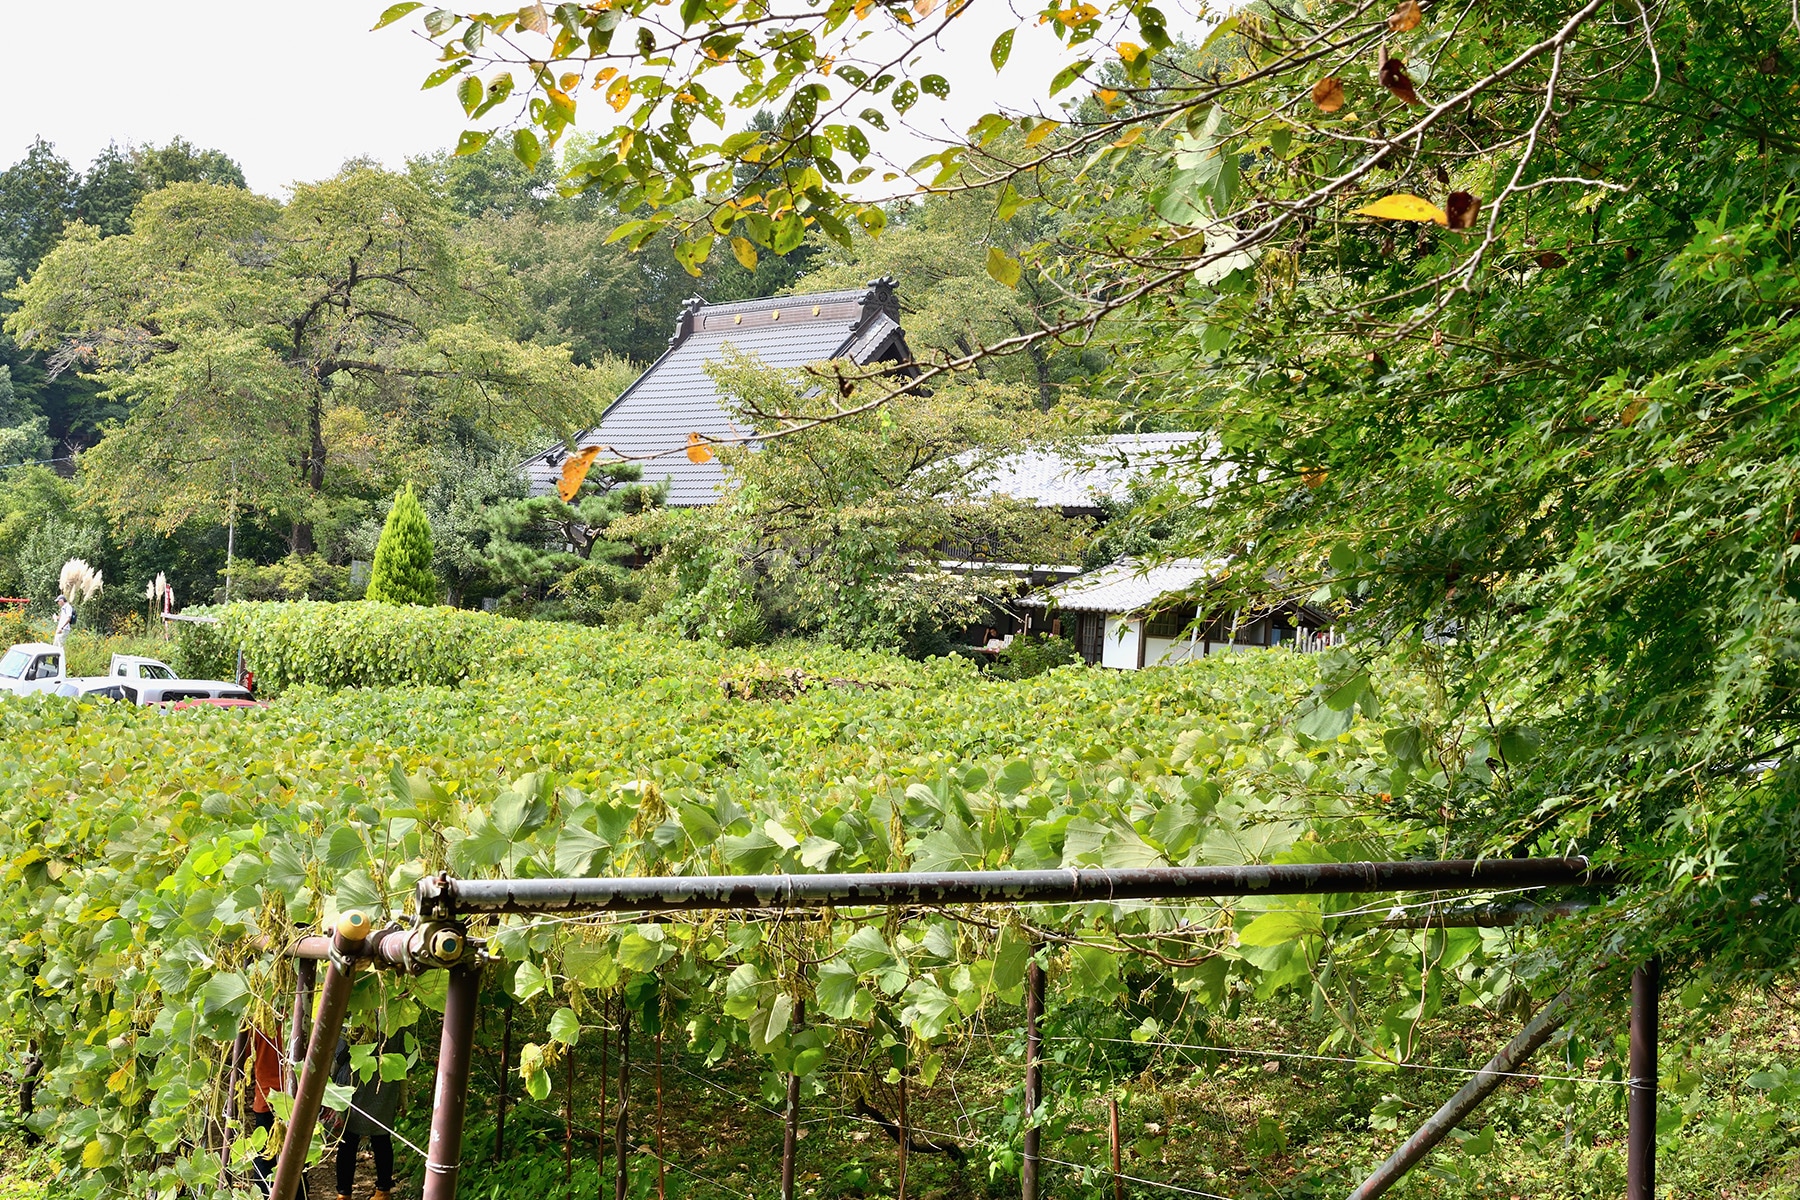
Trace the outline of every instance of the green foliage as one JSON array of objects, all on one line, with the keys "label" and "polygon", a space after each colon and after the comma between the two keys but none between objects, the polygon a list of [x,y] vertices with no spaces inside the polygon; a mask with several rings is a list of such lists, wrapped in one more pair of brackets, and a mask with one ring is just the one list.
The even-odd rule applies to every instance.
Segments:
[{"label": "green foliage", "polygon": [[240,647],[258,679],[259,692],[273,695],[302,684],[333,688],[407,685],[448,685],[513,660],[525,639],[523,625],[466,611],[364,602],[239,603],[203,611],[218,618],[218,625],[184,625],[171,663],[182,676],[231,679]]},{"label": "green foliage", "polygon": [[490,535],[481,555],[488,570],[500,581],[515,586],[556,582],[552,590],[570,602],[584,619],[594,619],[613,602],[634,595],[637,587],[620,564],[634,552],[630,543],[619,536],[619,529],[639,529],[643,522],[626,520],[652,513],[666,501],[668,484],[643,485],[640,464],[593,465],[572,503],[553,493],[493,506],[481,515]]},{"label": "green foliage", "polygon": [[1059,667],[1076,664],[1082,661],[1073,643],[1066,638],[1027,634],[1015,637],[1014,641],[998,654],[988,673],[996,679],[1015,680],[1032,678]]},{"label": "green foliage", "polygon": [[[222,1054],[239,1020],[277,1009],[292,976],[272,945],[352,904],[383,916],[403,910],[420,875],[443,866],[465,875],[688,873],[1315,860],[1409,852],[1379,802],[1389,774],[1379,730],[1360,721],[1333,743],[1309,747],[1279,731],[1311,680],[1305,656],[1257,653],[1161,673],[1060,672],[1015,684],[989,681],[969,667],[789,645],[782,662],[814,683],[769,700],[720,699],[718,676],[755,669],[747,656],[706,644],[367,603],[232,606],[181,655],[225,657],[238,645],[280,698],[265,712],[165,714],[44,699],[0,704],[0,851],[13,866],[0,934],[23,951],[0,961],[0,1040],[13,1049],[34,1038],[48,1061],[39,1128],[86,1164],[78,1189],[167,1185],[218,1170],[199,1149]],[[780,1020],[787,942],[759,923],[700,921],[584,928],[506,920],[479,929],[523,993],[541,988],[553,1010],[620,988],[641,1007],[662,987],[695,1053],[752,1052],[775,1071],[856,1069],[897,1035],[921,1071],[977,1028],[981,1013],[1019,988],[1020,935],[930,916],[896,930],[851,913],[804,934],[821,963],[806,1032]],[[1368,908],[1347,898],[1311,907],[1334,931],[1339,972],[1361,962],[1355,1036],[1390,1046],[1455,995],[1495,998],[1521,982],[1480,938],[1462,940],[1425,979],[1390,966],[1420,961],[1417,935],[1377,928]],[[1168,969],[1175,986],[1217,999],[1226,982],[1263,993],[1311,985],[1312,939],[1237,948],[1233,932],[1281,905],[1252,899],[1223,924],[1211,904],[1187,914],[1207,929],[1198,966]],[[1105,905],[1033,921],[1076,921],[1083,944],[1049,953],[1061,996],[1109,1003],[1123,993],[1114,955],[1171,916],[1161,909]],[[430,981],[387,977],[358,990],[357,1027],[382,1007],[405,1028],[431,1000]],[[316,686],[431,677],[465,683],[328,691]]]},{"label": "green foliage", "polygon": [[[1044,427],[1025,389],[974,381],[903,399],[877,411],[839,415],[834,405],[852,406],[859,392],[850,380],[828,401],[819,399],[816,377],[805,371],[770,371],[754,360],[731,353],[711,370],[747,425],[775,433],[787,413],[794,426],[755,449],[731,448],[722,455],[731,468],[729,493],[714,524],[710,588],[751,597],[773,627],[822,635],[838,645],[928,650],[942,641],[941,631],[979,619],[990,599],[1011,595],[1018,581],[1002,572],[945,568],[942,559],[1061,561],[1075,555],[1086,524],[1022,503],[982,495],[987,467]],[[710,599],[698,615],[709,620],[720,604]]]},{"label": "green foliage", "polygon": [[410,483],[395,495],[375,551],[367,592],[367,600],[395,605],[434,605],[440,599],[440,586],[432,568],[433,550],[431,527]]},{"label": "green foliage", "polygon": [[338,600],[352,598],[349,568],[331,564],[321,554],[295,555],[264,565],[241,561],[234,563],[231,574],[231,600],[236,601],[299,600]]}]

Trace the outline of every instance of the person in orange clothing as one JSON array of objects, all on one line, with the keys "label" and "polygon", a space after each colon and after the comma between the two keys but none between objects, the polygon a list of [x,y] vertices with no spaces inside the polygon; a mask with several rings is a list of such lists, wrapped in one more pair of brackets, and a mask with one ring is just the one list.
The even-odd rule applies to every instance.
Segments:
[{"label": "person in orange clothing", "polygon": [[[252,1060],[253,1094],[252,1127],[272,1131],[274,1116],[268,1094],[284,1090],[283,1057],[278,1042],[280,1032],[278,1027],[272,1034],[259,1029],[251,1029],[249,1050]],[[266,1196],[269,1192],[277,1147],[267,1143],[262,1153],[253,1160],[253,1168],[259,1190]]]}]

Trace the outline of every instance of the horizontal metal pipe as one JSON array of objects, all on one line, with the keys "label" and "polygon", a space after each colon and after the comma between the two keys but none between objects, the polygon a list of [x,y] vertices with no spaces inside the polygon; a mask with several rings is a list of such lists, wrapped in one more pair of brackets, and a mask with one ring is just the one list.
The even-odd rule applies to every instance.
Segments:
[{"label": "horizontal metal pipe", "polygon": [[461,880],[444,876],[424,878],[417,887],[420,914],[443,916],[488,913],[534,913],[604,911],[753,910],[816,906],[887,906],[907,904],[1073,903],[1260,895],[1287,895],[1400,891],[1447,891],[1602,883],[1606,879],[1583,858],[1553,858],[1298,864],[1163,868],[737,876],[645,877],[578,879]]},{"label": "horizontal metal pipe", "polygon": [[[371,933],[346,956],[392,965],[403,965],[402,949],[409,931],[402,929],[386,929]],[[305,960],[327,960],[330,954],[331,939],[324,935],[310,935],[299,938],[288,951],[289,957]]]}]

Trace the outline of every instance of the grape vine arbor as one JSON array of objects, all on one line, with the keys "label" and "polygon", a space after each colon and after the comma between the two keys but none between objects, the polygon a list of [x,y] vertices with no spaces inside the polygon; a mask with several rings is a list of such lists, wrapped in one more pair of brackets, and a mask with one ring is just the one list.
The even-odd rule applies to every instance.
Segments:
[{"label": "grape vine arbor", "polygon": [[[303,937],[288,951],[297,961],[290,1056],[300,1063],[296,1092],[271,1191],[274,1200],[295,1199],[344,1024],[354,975],[360,967],[415,973],[438,969],[449,972],[423,1188],[423,1200],[452,1200],[456,1196],[484,946],[468,934],[469,921],[485,916],[719,911],[780,912],[802,909],[885,910],[1034,903],[1076,903],[1419,891],[1441,893],[1603,884],[1608,877],[1582,858],[1288,864],[1261,866],[740,876],[695,876],[475,881],[440,875],[419,883],[416,920],[376,932],[362,912],[345,912],[331,935]],[[1352,1200],[1372,1200],[1387,1190],[1540,1047],[1569,1016],[1568,992],[1550,1001],[1352,1195]],[[1654,961],[1635,971],[1632,988],[1628,1108],[1628,1200],[1653,1200],[1658,972]],[[1047,976],[1034,960],[1026,980],[1025,1110],[1035,1115],[1042,1100],[1042,1017]],[[1458,912],[1429,909],[1419,923],[1493,925],[1558,915],[1567,905],[1538,908],[1467,908]],[[1026,1128],[1020,1192],[1025,1200],[1039,1198],[1039,1131]],[[783,1200],[793,1197],[797,1091],[790,1085],[783,1167]],[[618,1196],[625,1196],[626,1177],[621,1169]]]}]

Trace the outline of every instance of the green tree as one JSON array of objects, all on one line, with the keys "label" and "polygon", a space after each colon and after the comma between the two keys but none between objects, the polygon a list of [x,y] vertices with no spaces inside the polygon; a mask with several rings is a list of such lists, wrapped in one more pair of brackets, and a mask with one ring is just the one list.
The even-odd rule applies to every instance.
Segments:
[{"label": "green tree", "polygon": [[432,529],[410,482],[397,492],[375,551],[366,599],[393,604],[434,605],[440,598],[439,582],[433,570]]},{"label": "green tree", "polygon": [[23,277],[30,273],[59,240],[65,227],[75,216],[80,179],[68,162],[59,156],[52,145],[40,137],[33,140],[24,158],[0,173],[0,259],[10,263],[12,271]]},{"label": "green tree", "polygon": [[83,460],[84,480],[115,523],[149,522],[167,531],[202,513],[219,521],[234,506],[288,522],[292,553],[312,552],[317,528],[353,524],[367,494],[394,486],[396,476],[425,477],[432,444],[465,423],[503,440],[525,442],[587,422],[604,401],[595,372],[573,365],[566,349],[522,342],[511,335],[519,294],[504,269],[456,236],[439,204],[404,177],[363,170],[296,190],[291,202],[278,204],[233,187],[184,182],[150,193],[138,207],[129,235],[107,239],[79,224],[21,290],[6,326],[21,343],[48,352],[52,364],[83,368],[131,410]]},{"label": "green tree", "polygon": [[102,237],[116,236],[128,230],[131,214],[149,186],[135,156],[115,143],[110,143],[93,161],[82,177],[74,203],[74,218],[98,230]]},{"label": "green tree", "polygon": [[[765,440],[758,449],[728,448],[721,456],[730,468],[730,490],[714,521],[714,590],[747,581],[774,627],[820,635],[839,644],[929,650],[945,630],[979,619],[988,601],[1012,594],[1017,581],[1001,572],[942,567],[946,558],[980,561],[1069,561],[1078,556],[1086,525],[1027,505],[983,496],[988,465],[1045,430],[1027,389],[972,380],[904,399],[883,410],[803,426]],[[818,416],[831,415],[812,373],[771,371],[755,360],[734,354],[712,371],[748,426],[768,429],[765,414],[810,409]],[[709,599],[699,598],[671,610],[690,631],[711,620]],[[855,406],[855,387],[842,403]]]},{"label": "green tree", "polygon": [[183,183],[200,183],[244,189],[249,187],[240,165],[222,150],[199,148],[178,135],[162,148],[149,145],[134,148],[131,157],[148,191]]}]

